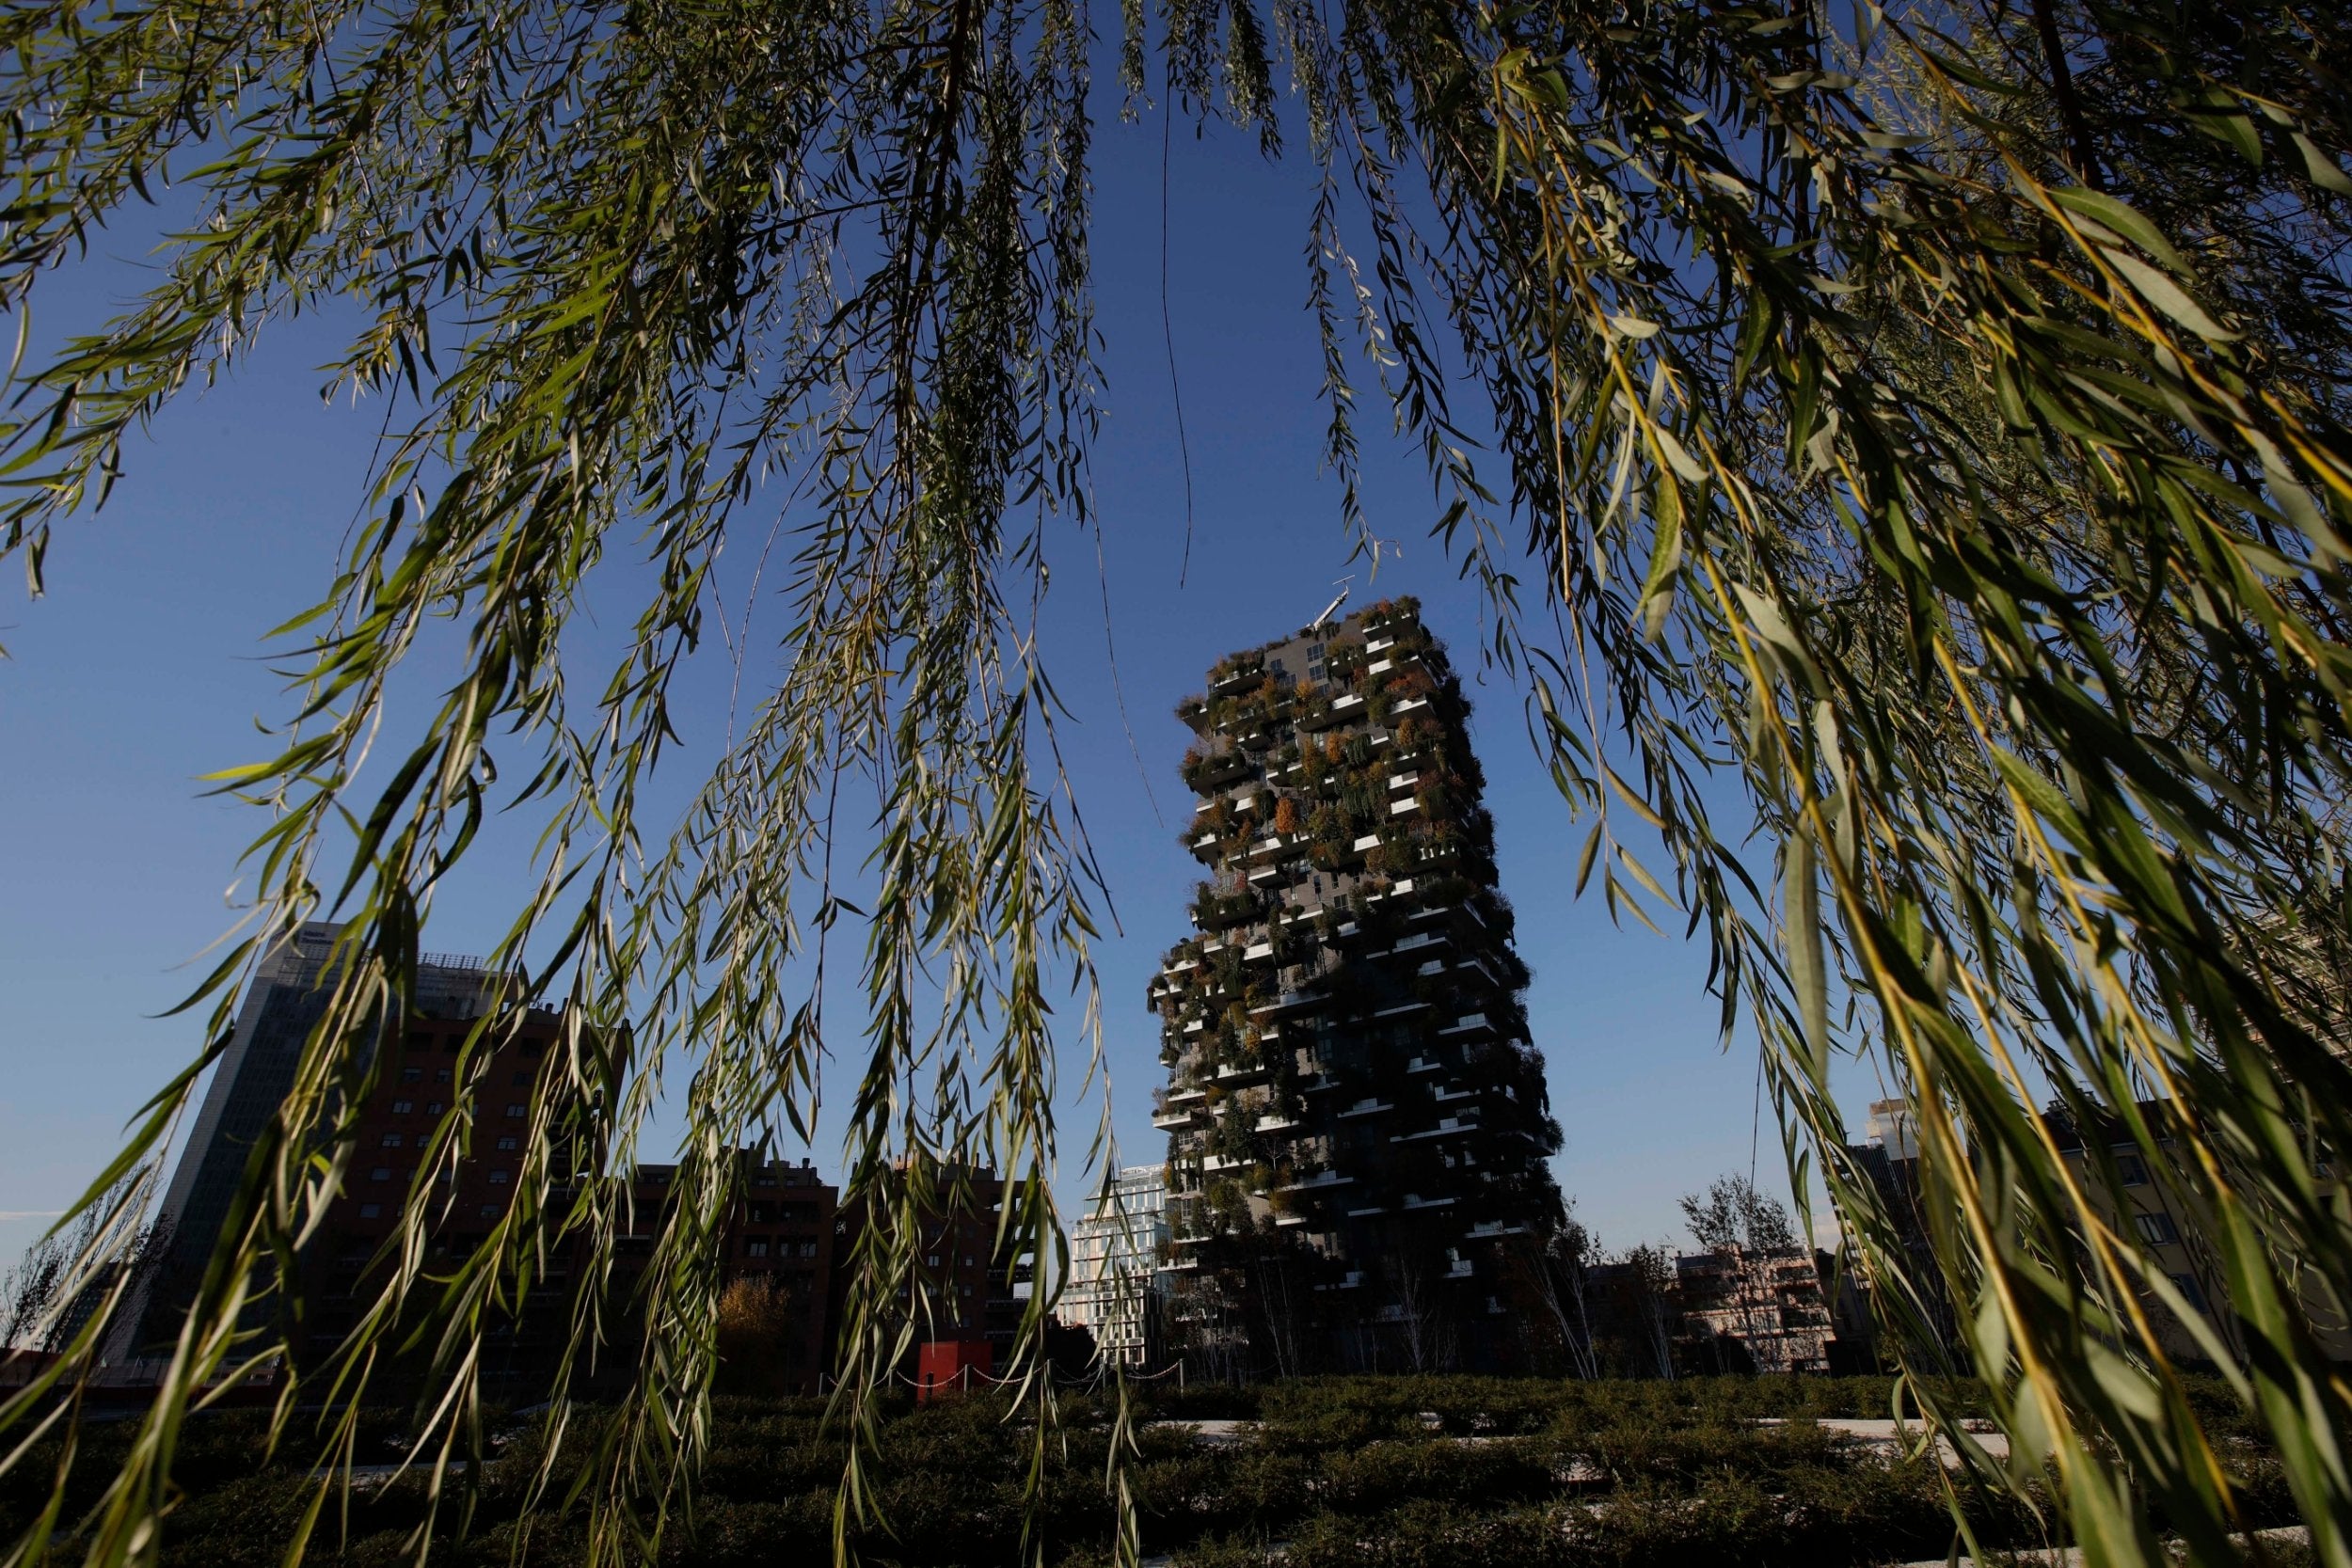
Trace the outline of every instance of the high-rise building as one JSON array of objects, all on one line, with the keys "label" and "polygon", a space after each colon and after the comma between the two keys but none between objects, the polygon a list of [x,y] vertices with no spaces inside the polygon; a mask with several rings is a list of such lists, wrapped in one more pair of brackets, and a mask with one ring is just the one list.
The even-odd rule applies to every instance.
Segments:
[{"label": "high-rise building", "polygon": [[[295,1354],[323,1353],[341,1337],[373,1291],[363,1280],[400,1219],[421,1156],[453,1099],[462,1050],[514,984],[471,958],[430,953],[420,963],[412,1006],[382,1030],[372,1087],[354,1118],[355,1152],[344,1188],[303,1255],[307,1339]],[[141,1316],[140,1340],[151,1347],[174,1335],[229,1217],[251,1151],[292,1091],[302,1049],[333,991],[333,925],[313,922],[298,928],[260,963],[157,1216],[160,1254]],[[466,1070],[477,1087],[472,1150],[443,1192],[433,1249],[469,1249],[512,1205],[518,1148],[542,1058],[561,1035],[560,1016],[551,1009],[524,1007],[482,1039]]]},{"label": "high-rise building", "polygon": [[1158,1262],[1166,1236],[1166,1175],[1159,1165],[1122,1167],[1089,1205],[1087,1214],[1070,1228],[1071,1273],[1060,1300],[1069,1322],[1090,1332],[1098,1354],[1104,1360],[1136,1368],[1152,1359]]},{"label": "high-rise building", "polygon": [[[516,1006],[485,1031],[482,1022],[510,1005],[516,984],[477,959],[436,953],[421,963],[413,1006],[381,1030],[371,1085],[350,1121],[354,1148],[343,1186],[298,1258],[302,1336],[290,1347],[297,1361],[327,1357],[379,1294],[421,1167],[437,1168],[422,1246],[429,1273],[468,1255],[510,1213],[524,1177],[523,1151],[548,1054],[564,1040],[564,1015],[548,1007]],[[229,1215],[250,1150],[293,1087],[299,1053],[331,992],[333,925],[307,924],[261,963],[159,1213],[162,1255],[143,1309],[142,1339],[151,1350],[175,1334]],[[836,1193],[805,1160],[797,1165],[739,1150],[736,1200],[716,1241],[722,1277],[755,1282],[771,1291],[771,1382],[813,1392],[824,1369]],[[603,1275],[588,1264],[584,1233],[542,1253],[518,1309],[488,1323],[481,1373],[494,1388],[523,1402],[538,1398],[570,1335],[574,1292]],[[630,1171],[630,1200],[611,1263],[606,1329],[625,1340],[635,1336],[634,1282],[652,1259],[660,1230],[672,1208],[676,1165],[644,1164]],[[470,1136],[464,1157],[441,1169],[433,1151],[462,1077],[473,1085]],[[574,1175],[556,1169],[538,1202],[560,1208],[573,1193]],[[630,1357],[609,1352],[598,1359],[602,1385],[627,1374]]]},{"label": "high-rise building", "polygon": [[1492,833],[1458,680],[1411,599],[1398,599],[1222,660],[1178,714],[1200,737],[1182,768],[1200,803],[1184,842],[1209,870],[1191,906],[1197,934],[1171,951],[1150,989],[1171,1076],[1153,1121],[1170,1133],[1168,1262],[1174,1334],[1190,1355],[1275,1372],[1326,1366],[1499,1367],[1523,1355],[1515,1281],[1561,1208],[1548,1161],[1560,1143],[1520,996],[1529,975],[1513,950],[1513,914],[1497,887]]}]

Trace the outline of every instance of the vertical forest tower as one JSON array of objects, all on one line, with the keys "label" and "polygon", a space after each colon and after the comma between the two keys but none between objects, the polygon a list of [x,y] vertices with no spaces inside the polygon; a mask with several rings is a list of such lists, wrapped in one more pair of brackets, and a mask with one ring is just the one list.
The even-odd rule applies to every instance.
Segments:
[{"label": "vertical forest tower", "polygon": [[1184,841],[1208,869],[1190,911],[1198,933],[1171,950],[1150,989],[1170,1076],[1154,1121],[1170,1134],[1167,1260],[1174,1338],[1197,1356],[1267,1372],[1343,1368],[1503,1368],[1520,1361],[1518,1283],[1561,1209],[1547,1160],[1560,1146],[1520,997],[1529,974],[1512,948],[1512,911],[1496,888],[1492,829],[1465,724],[1469,707],[1444,653],[1406,597],[1223,660],[1178,714],[1200,737],[1182,768],[1200,802]]}]

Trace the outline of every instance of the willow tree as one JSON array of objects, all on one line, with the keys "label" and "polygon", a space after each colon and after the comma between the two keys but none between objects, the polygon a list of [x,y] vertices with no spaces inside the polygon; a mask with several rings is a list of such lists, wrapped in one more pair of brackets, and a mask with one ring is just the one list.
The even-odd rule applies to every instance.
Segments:
[{"label": "willow tree", "polygon": [[[1437,533],[1490,593],[1493,661],[1521,684],[1581,835],[1563,842],[1613,907],[1674,905],[1711,942],[1726,1026],[1754,1031],[1803,1189],[1819,1173],[1897,1330],[1960,1302],[1970,1353],[2012,1438],[2008,1476],[2042,1480],[2096,1563],[2154,1561],[2155,1519],[2221,1560],[2241,1501],[2165,1349],[2159,1309],[2186,1322],[2276,1442],[2322,1561],[2352,1564],[2346,1386],[2319,1338],[2352,1301],[2344,1207],[2322,1180],[2351,1148],[2341,804],[2347,711],[2351,142],[2341,18],[2321,4],[2036,0],[1828,8],[1568,1],[1487,10],[1410,0],[1133,0],[1106,29],[1121,39],[1118,96],[1302,140],[1340,520],[1367,544],[1351,380],[1366,361],[1440,489]],[[612,1185],[554,1180],[578,1160],[615,1169],[674,1058],[690,1073],[681,1196],[639,1305],[654,1327],[580,1485],[607,1560],[650,1551],[702,1433],[717,1286],[706,1243],[730,1194],[726,1148],[758,1130],[806,1124],[828,933],[858,932],[851,1190],[884,1216],[856,1275],[853,1382],[890,1361],[886,1307],[919,1269],[908,1148],[985,1155],[1013,1178],[1008,1227],[1052,1243],[1049,1004],[1089,963],[1084,841],[1050,753],[1052,691],[1028,638],[1045,539],[1089,522],[1089,153],[1102,103],[1089,17],[1070,0],[553,5],[400,0],[10,7],[1,296],[21,307],[101,224],[167,180],[199,205],[157,282],[101,333],[21,363],[4,433],[6,540],[36,591],[53,543],[120,477],[123,436],[277,321],[336,301],[366,324],[336,368],[338,388],[383,399],[396,416],[342,573],[292,635],[300,672],[278,753],[222,781],[267,812],[255,921],[202,993],[215,1044],[154,1104],[119,1172],[151,1148],[226,1036],[226,998],[252,959],[312,913],[347,922],[333,1001],[103,1507],[72,1539],[93,1561],[151,1550],[176,1432],[199,1380],[264,1356],[271,1261],[337,1192],[366,1039],[411,987],[434,883],[517,796],[550,824],[499,954],[575,1021],[535,1098],[523,1201],[452,1278],[399,1258],[381,1301],[300,1398],[326,1397],[329,1436],[362,1392],[381,1339],[421,1313],[437,1383],[429,1452],[465,1442],[484,1323],[533,1277],[550,1233],[610,1251]],[[779,677],[666,839],[641,833],[640,793],[669,738],[665,695],[709,614],[712,562],[731,536],[778,520],[754,482],[782,473],[792,542]],[[2188,1302],[2059,1154],[2052,1116],[2109,1123],[2205,1218],[2226,1302]],[[1877,1057],[1915,1117],[1942,1281],[1902,1245],[1871,1184],[1847,1162],[1830,1065],[1842,1051]],[[557,655],[608,548],[651,553],[648,593],[624,656],[582,692]],[[464,633],[463,671],[428,721],[378,736],[386,685],[432,617]],[[871,779],[882,799],[870,907],[846,908],[831,875],[837,784]],[[1702,782],[1736,769],[1771,847],[1744,868],[1711,823]],[[609,1308],[583,1294],[576,1338],[587,1356]],[[461,1098],[433,1158],[456,1159],[469,1125]],[[101,1342],[93,1323],[59,1370],[71,1379]]]}]

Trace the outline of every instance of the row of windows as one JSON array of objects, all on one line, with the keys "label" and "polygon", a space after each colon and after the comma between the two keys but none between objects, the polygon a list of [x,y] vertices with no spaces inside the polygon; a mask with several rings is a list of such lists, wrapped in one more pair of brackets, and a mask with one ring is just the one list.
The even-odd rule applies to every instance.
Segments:
[{"label": "row of windows", "polygon": [[[818,1256],[818,1243],[810,1241],[795,1243],[779,1241],[776,1244],[775,1256],[813,1259]],[[771,1255],[771,1240],[767,1238],[754,1238],[746,1242],[745,1254],[752,1258],[765,1258]]]},{"label": "row of windows", "polygon": [[[363,1219],[376,1219],[382,1217],[384,1207],[381,1203],[369,1202],[360,1204],[358,1211],[358,1216]],[[479,1216],[485,1219],[496,1218],[501,1211],[501,1206],[493,1203],[484,1203],[479,1208]]]},{"label": "row of windows", "polygon": [[[388,1182],[393,1180],[396,1173],[391,1167],[377,1166],[370,1171],[370,1180],[376,1182]],[[506,1185],[510,1180],[510,1173],[503,1168],[493,1168],[488,1173],[488,1181],[494,1185]],[[404,1180],[411,1174],[405,1171],[398,1173]]]},{"label": "row of windows", "polygon": [[[380,1148],[398,1148],[404,1147],[404,1141],[407,1135],[398,1132],[383,1133],[380,1140]],[[516,1134],[501,1135],[496,1141],[495,1148],[501,1151],[512,1151],[519,1148],[519,1139]],[[428,1140],[426,1134],[416,1134],[415,1146],[419,1148],[426,1147]]]}]

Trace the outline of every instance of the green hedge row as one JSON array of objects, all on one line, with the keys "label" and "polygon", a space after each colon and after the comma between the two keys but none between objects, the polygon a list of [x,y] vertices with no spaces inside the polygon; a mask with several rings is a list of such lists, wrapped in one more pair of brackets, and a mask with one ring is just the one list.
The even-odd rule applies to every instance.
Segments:
[{"label": "green hedge row", "polygon": [[[1145,1413],[1166,1423],[1213,1411],[1263,1422],[1242,1442],[1208,1445],[1181,1424],[1144,1424],[1129,1472],[1148,1552],[1173,1553],[1188,1568],[1262,1564],[1268,1542],[1284,1543],[1286,1567],[1642,1568],[1649,1564],[1866,1565],[1942,1557],[1953,1538],[1942,1476],[1928,1463],[1906,1464],[1809,1425],[1757,1427],[1758,1418],[1886,1414],[1887,1380],[1715,1380],[1616,1385],[1460,1378],[1358,1378],[1152,1395]],[[1009,1563],[1021,1559],[1025,1526],[1041,1530],[1049,1560],[1073,1568],[1104,1561],[1116,1517],[1104,1489],[1113,1402],[1098,1395],[1066,1401],[1036,1513],[1026,1511],[1031,1434],[991,1396],[922,1410],[894,1403],[866,1468],[883,1524],[854,1532],[866,1560],[918,1568]],[[723,1402],[715,1409],[710,1452],[691,1494],[664,1532],[661,1559],[671,1568],[739,1568],[826,1560],[845,1449],[817,1401]],[[266,1457],[259,1418],[230,1413],[191,1421],[163,1555],[166,1564],[274,1568],[310,1496],[304,1452]],[[583,1559],[583,1525],[577,1516],[525,1512],[542,1434],[523,1427],[481,1471],[469,1533],[455,1537],[456,1509],[437,1521],[434,1561],[482,1568],[521,1561],[566,1568]],[[347,1534],[331,1519],[311,1560],[379,1568],[413,1561],[413,1534],[427,1518],[421,1484],[409,1481],[352,1498]],[[1986,1497],[1970,1510],[1989,1543],[2038,1544],[2042,1527],[2016,1502]],[[40,1501],[43,1466],[35,1462],[0,1481],[0,1525],[11,1537]],[[2251,1449],[2238,1455],[2260,1523],[2284,1514],[2275,1464]],[[86,1506],[126,1432],[101,1428],[87,1437],[76,1500]],[[400,1435],[387,1417],[363,1434],[362,1464],[391,1458]],[[557,1495],[578,1456],[559,1462]]]}]

